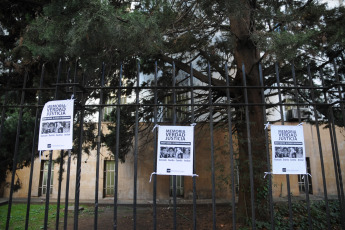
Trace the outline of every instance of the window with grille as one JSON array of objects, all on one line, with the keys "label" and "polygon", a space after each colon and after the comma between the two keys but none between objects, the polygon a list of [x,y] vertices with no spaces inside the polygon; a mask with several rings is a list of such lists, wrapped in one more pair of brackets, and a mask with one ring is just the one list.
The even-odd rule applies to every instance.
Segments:
[{"label": "window with grille", "polygon": [[[182,176],[176,176],[176,196],[181,197],[185,196],[184,195],[184,177]],[[173,196],[173,176],[170,176],[170,196]]]},{"label": "window with grille", "polygon": [[[40,173],[39,190],[38,194],[39,196],[46,195],[47,189],[48,177],[48,173],[49,161],[47,160],[42,160],[41,162]],[[50,190],[50,194],[52,194],[53,188],[54,170],[54,162],[53,161],[51,167],[51,171]]]},{"label": "window with grille", "polygon": [[312,181],[311,173],[310,162],[310,158],[308,157],[306,157],[306,161],[307,173],[309,174],[305,175],[298,175],[298,180],[299,190],[301,193],[305,193],[306,191],[305,182],[305,178],[307,175],[308,179],[308,190],[309,194],[313,194]]},{"label": "window with grille", "polygon": [[105,160],[104,163],[104,182],[103,184],[104,196],[112,196],[114,195],[115,181],[115,161],[113,160]]}]

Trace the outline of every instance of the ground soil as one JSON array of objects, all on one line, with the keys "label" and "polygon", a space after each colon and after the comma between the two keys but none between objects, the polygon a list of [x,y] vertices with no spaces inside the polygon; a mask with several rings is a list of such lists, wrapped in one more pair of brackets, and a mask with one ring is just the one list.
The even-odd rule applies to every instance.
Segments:
[{"label": "ground soil", "polygon": [[[192,205],[184,205],[176,208],[176,229],[183,230],[193,229],[193,209]],[[174,229],[174,219],[173,221],[174,211],[173,207],[166,205],[168,206],[157,206],[156,213],[157,229],[162,229],[166,230],[170,229]],[[153,206],[138,206],[136,209],[136,229],[140,230],[153,229]],[[197,229],[204,230],[213,229],[213,212],[212,205],[198,205],[197,210],[197,215],[196,219],[197,223]],[[216,210],[216,229],[232,229],[231,221],[232,223],[231,207],[228,205],[217,205]],[[133,217],[133,207],[129,206],[119,206],[118,208],[117,229],[121,230],[124,229],[133,229],[134,222]],[[114,211],[113,206],[103,206],[99,208],[98,223],[98,229],[113,229],[113,225]],[[78,225],[78,229],[94,229],[94,212],[92,211],[93,207],[89,209],[87,207],[84,211],[80,211]],[[68,229],[73,229],[73,215],[69,215],[68,222]],[[62,222],[60,228],[63,229],[63,224]]]}]

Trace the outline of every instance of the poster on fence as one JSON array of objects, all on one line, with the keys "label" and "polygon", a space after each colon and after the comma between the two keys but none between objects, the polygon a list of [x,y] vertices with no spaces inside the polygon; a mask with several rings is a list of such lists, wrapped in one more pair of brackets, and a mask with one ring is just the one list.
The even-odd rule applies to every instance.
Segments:
[{"label": "poster on fence", "polygon": [[305,148],[303,126],[294,126],[276,125],[272,125],[271,128],[272,157],[272,164],[273,174],[306,174]]},{"label": "poster on fence", "polygon": [[176,175],[193,176],[193,160],[194,126],[158,126],[158,137],[157,160],[157,175]]},{"label": "poster on fence", "polygon": [[74,100],[57,100],[55,101],[50,101],[45,104],[42,111],[40,123],[39,134],[38,151],[50,150],[61,150],[72,149],[73,129],[73,120],[74,104]]}]

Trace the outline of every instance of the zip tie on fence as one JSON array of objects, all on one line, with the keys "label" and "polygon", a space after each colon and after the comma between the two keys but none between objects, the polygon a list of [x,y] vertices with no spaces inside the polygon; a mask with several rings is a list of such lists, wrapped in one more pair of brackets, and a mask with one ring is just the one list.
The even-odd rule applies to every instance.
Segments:
[{"label": "zip tie on fence", "polygon": [[296,126],[302,126],[303,124],[303,122],[301,122],[301,123]]},{"label": "zip tie on fence", "polygon": [[192,177],[199,177],[199,175],[197,174],[192,174]]},{"label": "zip tie on fence", "polygon": [[152,172],[150,176],[149,184],[150,182],[151,184],[152,176],[153,175],[155,174],[156,175],[158,174],[156,172]]},{"label": "zip tie on fence", "polygon": [[264,124],[264,129],[268,129],[268,127],[270,123],[268,121],[267,124]]},{"label": "zip tie on fence", "polygon": [[264,174],[264,178],[269,174],[274,174],[271,172],[264,172],[265,176]]},{"label": "zip tie on fence", "polygon": [[74,100],[75,98],[74,99],[74,94],[72,94],[70,100]]},{"label": "zip tie on fence", "polygon": [[156,129],[155,128],[159,127],[159,125],[157,124],[153,127],[152,132]]},{"label": "zip tie on fence", "polygon": [[192,124],[189,125],[191,126],[196,126],[196,123],[192,123]]},{"label": "zip tie on fence", "polygon": [[303,180],[305,175],[310,175],[308,176],[312,177],[312,175],[308,173],[307,174],[303,174],[302,179]]}]

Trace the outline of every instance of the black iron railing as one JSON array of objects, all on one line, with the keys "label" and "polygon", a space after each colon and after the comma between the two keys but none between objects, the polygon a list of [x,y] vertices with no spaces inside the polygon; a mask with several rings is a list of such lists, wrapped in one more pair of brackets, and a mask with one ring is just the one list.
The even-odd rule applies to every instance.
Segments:
[{"label": "black iron railing", "polygon": [[[319,110],[327,111],[323,120],[327,124],[331,147],[338,199],[340,204],[341,226],[345,228],[345,201],[341,166],[340,151],[337,139],[336,123],[345,125],[345,116],[342,84],[335,63],[331,72],[335,81],[329,85],[325,84],[323,71],[318,71],[312,74],[309,65],[304,77],[310,84],[301,83],[297,81],[294,65],[291,66],[290,76],[284,76],[282,81],[277,63],[275,67],[275,81],[269,85],[265,84],[266,77],[263,75],[262,66],[258,65],[259,85],[247,85],[248,81],[245,66],[238,69],[242,74],[241,84],[232,84],[235,76],[229,76],[227,65],[225,68],[224,85],[213,85],[213,77],[209,66],[207,70],[208,83],[202,84],[195,84],[192,65],[189,73],[185,73],[187,85],[181,85],[175,65],[171,65],[171,85],[159,83],[159,72],[157,62],[151,77],[152,81],[148,84],[140,85],[142,73],[138,64],[134,81],[136,86],[123,86],[123,65],[116,72],[118,85],[112,85],[106,81],[106,64],[102,66],[100,83],[96,85],[89,85],[85,78],[85,74],[78,75],[78,62],[75,66],[73,83],[71,82],[70,70],[67,71],[67,83],[61,82],[62,71],[61,63],[59,63],[56,83],[44,87],[45,68],[43,65],[38,87],[27,87],[28,72],[23,78],[23,84],[21,88],[17,88],[9,84],[2,86],[3,96],[0,139],[5,140],[3,132],[7,109],[18,108],[19,113],[14,151],[11,182],[6,223],[6,229],[10,229],[10,222],[16,172],[18,161],[18,155],[23,118],[23,109],[27,108],[34,111],[35,118],[32,143],[30,175],[27,199],[27,209],[25,223],[25,230],[30,226],[29,218],[34,164],[34,160],[38,155],[36,146],[37,142],[39,122],[39,115],[45,102],[43,98],[59,99],[73,95],[77,98],[75,115],[79,132],[73,135],[79,138],[74,151],[68,150],[66,157],[64,151],[60,152],[60,163],[56,221],[55,228],[59,229],[60,215],[60,206],[62,175],[64,160],[67,156],[67,164],[64,221],[64,229],[67,229],[67,222],[71,160],[72,152],[77,156],[74,207],[74,229],[78,229],[78,225],[80,198],[80,182],[83,176],[81,170],[81,158],[83,151],[83,139],[85,111],[97,108],[94,112],[98,112],[98,127],[95,140],[96,144],[96,167],[94,213],[94,229],[98,229],[101,223],[98,223],[100,163],[103,109],[107,107],[113,107],[116,111],[116,124],[121,123],[121,108],[130,106],[134,108],[135,123],[133,125],[134,132],[133,143],[134,163],[133,186],[133,225],[135,230],[137,225],[138,160],[140,127],[140,122],[147,122],[154,126],[162,123],[162,111],[171,110],[172,117],[169,125],[197,123],[201,121],[208,123],[210,132],[211,186],[212,195],[210,201],[212,208],[213,229],[217,229],[215,153],[214,125],[226,121],[224,129],[228,131],[229,137],[233,134],[234,123],[239,122],[233,119],[238,111],[234,108],[243,108],[243,121],[246,125],[246,137],[250,185],[250,196],[247,203],[251,205],[251,212],[248,216],[252,229],[256,229],[255,189],[252,153],[252,144],[250,112],[254,106],[260,106],[264,114],[257,114],[263,117],[264,123],[268,123],[267,109],[275,107],[281,119],[274,121],[285,125],[284,106],[288,105],[296,107],[298,111],[298,123],[302,122],[300,107],[307,106],[312,109],[313,116],[312,121],[316,128],[321,171],[316,177],[321,177],[323,185],[323,199],[325,203],[328,229],[331,229],[329,203],[321,132]],[[231,192],[232,218],[228,218],[232,228],[236,229],[237,214],[236,201],[235,155],[236,149],[233,139],[229,138],[228,151],[230,162],[223,162],[230,170],[229,181]],[[119,182],[118,171],[121,133],[121,126],[117,125],[115,139],[114,217],[112,221],[114,229],[118,229],[118,200]],[[275,205],[272,190],[272,174],[267,175],[268,188],[267,205],[270,216],[269,222],[271,229],[275,229]],[[50,202],[50,186],[53,152],[49,151],[48,183],[46,194],[44,228],[48,229],[48,214]],[[193,197],[192,201],[193,217],[191,221],[194,229],[199,229],[197,217],[198,202],[197,195],[197,179],[193,176],[192,183]],[[152,228],[157,230],[157,176],[153,174],[152,211]],[[266,161],[267,172],[271,172],[271,161],[269,131],[265,129],[265,147],[262,161]],[[290,176],[286,174],[287,192],[287,199],[289,214],[289,228],[294,229],[294,221],[290,186]],[[177,229],[178,216],[177,212],[178,204],[176,192],[176,176],[173,176],[173,219],[172,228]],[[152,171],[156,172],[157,133],[153,132],[153,141],[149,144],[153,145],[152,162]],[[310,211],[310,199],[308,189],[306,185],[305,199],[308,215],[308,227],[312,226],[312,215]],[[133,90],[133,102],[121,105],[121,98],[126,90]],[[19,104],[9,103],[8,93],[20,90],[21,95]],[[261,102],[252,103],[248,98],[248,93],[252,90],[257,90],[261,96]],[[152,119],[145,120],[142,112],[143,108],[151,108]],[[180,103],[177,99],[177,95],[182,92],[190,97]],[[117,97],[115,103],[106,103],[105,98],[111,94]],[[181,121],[177,116],[178,111],[182,112],[182,107],[189,108]],[[29,92],[36,95],[36,101],[26,101],[26,95]],[[282,97],[287,94],[292,95],[293,103],[287,103]],[[242,98],[235,98],[231,95],[233,91],[242,91]],[[91,95],[97,95],[93,104],[86,103]],[[335,110],[343,118],[336,122],[334,114]],[[164,103],[162,97],[171,97],[171,102]],[[267,102],[267,98],[277,98],[276,103]],[[193,174],[197,173],[195,166],[197,157],[194,153],[194,167]],[[305,176],[305,184],[309,185],[308,176]],[[146,98],[153,98],[144,103],[141,99]],[[55,96],[44,96],[50,93]],[[268,91],[273,94],[268,96]],[[260,124],[263,129],[265,124]],[[200,98],[201,93],[205,96]],[[223,115],[219,116],[221,110]]]}]

